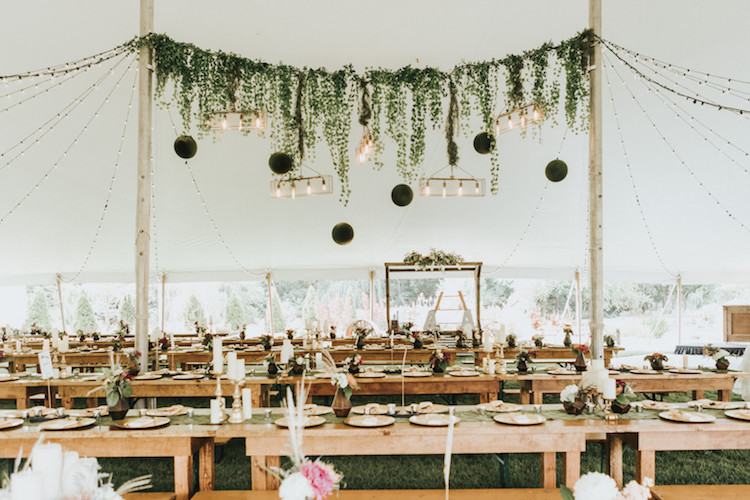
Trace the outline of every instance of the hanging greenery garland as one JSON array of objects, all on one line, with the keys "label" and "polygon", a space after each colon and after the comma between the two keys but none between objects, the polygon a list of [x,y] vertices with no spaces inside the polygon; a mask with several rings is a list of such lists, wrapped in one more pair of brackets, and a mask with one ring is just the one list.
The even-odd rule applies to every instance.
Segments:
[{"label": "hanging greenery garland", "polygon": [[[534,50],[489,61],[458,64],[449,72],[433,68],[370,69],[358,76],[350,65],[335,71],[295,67],[258,61],[219,51],[207,51],[192,44],[175,41],[163,34],[152,34],[133,40],[127,44],[133,52],[145,45],[154,51],[157,102],[162,106],[177,107],[187,133],[194,124],[200,137],[211,130],[205,119],[213,111],[224,109],[263,109],[270,118],[269,133],[273,149],[295,155],[304,148],[308,162],[314,159],[316,145],[322,138],[326,141],[341,185],[340,199],[346,205],[350,194],[348,174],[351,162],[350,134],[359,86],[364,80],[370,88],[371,114],[369,125],[375,144],[374,161],[376,168],[382,168],[385,136],[396,144],[396,170],[405,181],[417,180],[424,160],[426,130],[439,128],[446,118],[449,81],[453,81],[456,89],[460,119],[466,132],[472,129],[468,122],[478,116],[485,132],[493,133],[500,90],[505,98],[504,109],[511,110],[532,100],[554,123],[561,89],[558,79],[565,73],[565,117],[568,125],[576,131],[586,128],[588,109],[588,54],[593,41],[590,31],[584,31],[556,45],[546,43]],[[496,193],[499,164],[498,148],[493,148],[491,164],[491,192]],[[531,88],[526,90],[524,73],[530,74]],[[299,119],[304,122],[302,144],[299,135]],[[500,88],[500,75],[504,75],[504,89]],[[297,99],[299,89],[304,89],[303,98]]]}]

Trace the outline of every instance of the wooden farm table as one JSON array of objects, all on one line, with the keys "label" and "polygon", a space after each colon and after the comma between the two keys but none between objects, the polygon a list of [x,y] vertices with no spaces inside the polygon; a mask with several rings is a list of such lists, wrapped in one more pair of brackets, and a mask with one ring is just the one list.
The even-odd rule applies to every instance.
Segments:
[{"label": "wooden farm table", "polygon": [[706,424],[696,424],[676,423],[660,420],[621,420],[609,430],[608,438],[609,448],[609,466],[610,474],[621,486],[622,482],[622,442],[627,443],[636,450],[636,464],[635,479],[641,483],[646,476],[656,480],[655,451],[716,450],[750,449],[750,423],[718,417],[715,422]]},{"label": "wooden farm table", "polygon": [[[704,390],[717,390],[719,401],[729,401],[735,380],[740,374],[736,372],[707,372],[700,374],[679,374],[668,372],[651,375],[635,374],[624,372],[610,377],[630,383],[634,392],[645,393],[685,392],[692,391],[694,399],[702,399]],[[517,376],[520,389],[521,403],[528,403],[541,404],[543,393],[559,393],[566,385],[579,383],[581,375],[563,375],[529,374]]]},{"label": "wooden farm table", "polygon": [[57,392],[57,386],[50,382],[49,387],[47,383],[39,379],[23,379],[14,381],[0,382],[0,400],[15,400],[17,409],[22,409],[30,407],[30,397],[37,394],[45,394],[45,406],[54,407],[52,403],[55,399]]},{"label": "wooden farm table", "polygon": [[[103,366],[111,364],[108,350],[97,349],[99,350],[85,352],[71,351],[64,353],[52,353],[54,365],[65,364],[75,366]],[[0,358],[0,362],[9,362],[9,372],[14,373],[21,371],[25,371],[27,366],[34,366],[38,368],[38,357],[39,351],[8,354]],[[119,352],[114,354],[115,362],[124,362],[124,354]]]},{"label": "wooden farm table", "polygon": [[[533,350],[536,355],[536,360],[544,362],[558,361],[571,362],[575,361],[576,356],[570,348],[562,346],[545,346],[541,348],[532,347],[524,350]],[[610,365],[613,354],[624,349],[621,347],[605,347],[603,356],[605,367]],[[499,349],[489,353],[485,352],[482,348],[477,349],[471,349],[475,356],[475,361],[478,365],[482,365],[482,359],[488,355],[495,357]],[[521,349],[504,347],[503,352],[503,358],[513,360]]]},{"label": "wooden farm table", "polygon": [[27,457],[40,435],[44,433],[45,441],[59,443],[67,450],[76,451],[83,456],[104,457],[172,457],[174,462],[175,492],[178,500],[188,500],[193,492],[193,453],[199,452],[199,481],[200,489],[214,489],[214,437],[216,426],[183,426],[171,425],[160,429],[144,430],[121,430],[114,427],[98,426],[89,429],[51,432],[41,433],[35,425],[20,427],[16,430],[7,430],[0,433],[0,458],[12,459],[18,456],[20,451]]},{"label": "wooden farm table", "polygon": [[[490,421],[458,423],[454,430],[453,453],[460,454],[517,453],[542,453],[542,483],[544,488],[554,488],[556,484],[556,453],[563,453],[563,483],[572,487],[580,474],[580,453],[585,450],[586,433],[600,432],[604,425],[601,421],[579,420],[557,420],[534,426],[506,426]],[[318,427],[305,429],[303,451],[309,456],[326,455],[331,456],[441,454],[445,454],[446,427],[420,427],[399,419],[394,425],[380,428],[355,428],[342,423],[327,423]],[[217,439],[243,437],[246,443],[246,453],[251,459],[253,489],[278,489],[278,481],[263,468],[279,467],[279,456],[286,456],[289,451],[289,435],[287,430],[269,424],[235,424],[223,425],[216,433]]]}]

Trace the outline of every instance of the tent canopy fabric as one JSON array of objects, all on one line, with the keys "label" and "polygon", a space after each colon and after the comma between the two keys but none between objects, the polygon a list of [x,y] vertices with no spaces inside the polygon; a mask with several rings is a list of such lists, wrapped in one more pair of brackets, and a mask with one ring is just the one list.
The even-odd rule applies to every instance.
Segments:
[{"label": "tent canopy fabric", "polygon": [[[484,276],[568,279],[587,269],[587,134],[565,133],[564,117],[524,136],[510,132],[498,137],[501,154],[499,194],[482,198],[416,198],[407,208],[391,203],[390,190],[401,181],[393,168],[396,146],[387,142],[384,170],[353,164],[350,173],[352,194],[348,206],[340,205],[337,195],[272,201],[267,157],[273,152],[269,139],[229,133],[198,139],[198,155],[187,164],[173,153],[174,131],[183,132],[178,113],[157,106],[154,113],[154,187],[151,268],[172,281],[262,280],[268,270],[277,279],[367,279],[370,268],[382,276],[384,262],[400,261],[407,252],[435,248],[461,254],[466,260],[484,262]],[[57,274],[80,281],[133,281],[134,261],[137,114],[135,56],[114,59],[61,83],[57,88],[0,113],[0,280],[0,284],[51,283]],[[748,150],[748,118],[676,100],[696,119],[736,146],[712,147],[610,54],[604,91],[604,278],[663,282],[681,275],[684,282],[749,282],[750,208],[747,203],[750,163],[741,151]],[[587,2],[478,0],[471,2],[433,1],[345,1],[213,2],[162,0],[156,2],[155,30],[208,49],[230,51],[251,58],[302,66],[336,68],[351,63],[357,71],[370,67],[435,66],[445,70],[460,62],[498,58],[569,37],[587,27]],[[656,2],[637,1],[604,5],[603,37],[631,50],[716,75],[750,81],[743,36],[750,5],[740,1],[686,5],[675,0]],[[137,34],[139,12],[137,2],[104,3],[90,0],[63,3],[43,0],[5,4],[0,33],[5,48],[0,74],[7,75],[75,60],[119,45]],[[5,164],[29,143],[4,153],[91,87],[113,67],[113,72],[21,158]],[[462,130],[458,141],[461,167],[479,177],[489,177],[489,159],[472,151],[473,130]],[[447,164],[443,132],[428,132],[424,172],[429,174]],[[549,184],[543,167],[559,153],[570,167],[566,180]],[[356,234],[351,244],[341,247],[331,240],[331,230],[337,222],[350,222]],[[313,166],[324,174],[334,174],[326,146],[321,143]],[[350,141],[353,156],[360,128],[354,124]],[[0,109],[21,100],[14,94],[0,101]],[[21,87],[12,84],[0,89],[2,96]],[[615,122],[610,92],[620,120]]]}]

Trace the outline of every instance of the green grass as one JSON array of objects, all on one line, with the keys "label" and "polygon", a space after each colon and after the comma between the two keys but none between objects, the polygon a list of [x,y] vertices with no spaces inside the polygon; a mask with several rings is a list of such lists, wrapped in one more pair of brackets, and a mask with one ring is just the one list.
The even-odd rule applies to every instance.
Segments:
[{"label": "green grass", "polygon": [[[344,476],[344,487],[348,489],[443,488],[442,456],[415,455],[411,456],[381,456],[325,457],[326,461],[333,464]],[[708,451],[658,452],[656,456],[657,482],[663,484],[750,484],[750,450],[733,451]],[[540,456],[535,454],[511,454],[507,455],[455,455],[452,463],[451,488],[540,487]],[[144,474],[153,474],[153,491],[173,491],[173,468],[171,459],[127,458],[118,459],[104,458],[99,460],[103,470],[112,473],[115,484],[120,484],[126,480]],[[250,489],[250,463],[244,452],[244,440],[236,439],[216,448],[216,489]],[[603,448],[597,443],[589,443],[581,458],[581,473],[601,470]],[[624,451],[624,478],[627,482],[634,477],[635,452],[627,446]],[[383,402],[401,402],[399,397],[353,397],[354,405],[377,400]],[[407,398],[406,403],[428,399],[437,402],[452,402],[449,398],[416,396]],[[686,401],[690,399],[685,393],[664,396],[667,401]],[[193,399],[180,401],[197,407],[207,407],[207,400]],[[477,402],[474,396],[458,396],[458,404],[473,404]],[[508,483],[504,484],[500,459],[507,460]],[[556,403],[556,395],[546,395],[545,402]],[[178,400],[160,399],[159,405],[171,404]],[[715,393],[707,392],[706,397],[715,398]],[[563,469],[558,455],[558,472]],[[322,397],[317,403],[327,403]],[[5,467],[10,467],[10,461],[6,460]]]}]

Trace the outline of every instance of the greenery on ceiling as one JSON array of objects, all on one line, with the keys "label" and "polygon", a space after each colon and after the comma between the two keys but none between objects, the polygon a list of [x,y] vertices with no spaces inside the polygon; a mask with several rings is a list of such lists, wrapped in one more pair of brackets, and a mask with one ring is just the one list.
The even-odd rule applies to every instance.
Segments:
[{"label": "greenery on ceiling", "polygon": [[[558,44],[546,43],[536,49],[488,61],[462,63],[447,71],[434,68],[405,67],[398,69],[372,68],[359,75],[350,65],[334,71],[262,62],[219,51],[207,51],[192,44],[175,41],[163,34],[152,34],[133,40],[130,45],[134,51],[144,45],[154,50],[157,98],[160,105],[178,108],[187,132],[195,125],[200,136],[210,131],[204,119],[213,111],[229,109],[262,109],[268,113],[270,139],[275,150],[287,152],[295,158],[295,175],[302,159],[313,162],[317,144],[323,139],[328,146],[340,184],[340,199],[346,205],[350,195],[348,174],[353,154],[350,138],[353,120],[364,87],[369,93],[372,113],[368,120],[376,145],[374,163],[377,169],[383,168],[383,152],[390,139],[396,146],[396,170],[405,181],[412,182],[420,176],[425,155],[426,128],[437,129],[448,123],[449,89],[454,85],[457,97],[459,124],[466,136],[483,131],[493,133],[496,116],[533,102],[555,123],[561,94],[564,88],[564,114],[567,127],[576,130],[586,129],[588,117],[588,56],[594,38],[588,29]],[[491,192],[497,193],[500,148],[495,147],[491,161]]]}]

